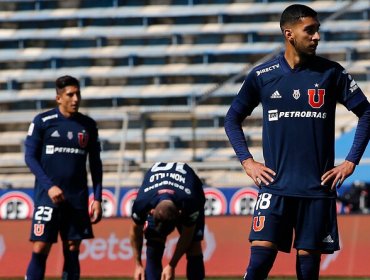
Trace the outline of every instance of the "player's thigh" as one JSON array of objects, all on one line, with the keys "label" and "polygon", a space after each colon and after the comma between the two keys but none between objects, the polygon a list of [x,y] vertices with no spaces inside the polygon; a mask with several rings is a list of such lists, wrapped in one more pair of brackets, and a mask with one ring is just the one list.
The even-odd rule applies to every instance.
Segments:
[{"label": "player's thigh", "polygon": [[150,243],[155,242],[155,243],[159,242],[160,243],[164,243],[167,237],[168,236],[164,234],[159,231],[158,230],[155,224],[154,219],[152,215],[148,215],[147,219],[145,223],[144,230],[144,236],[146,240]]},{"label": "player's thigh", "polygon": [[63,240],[63,250],[75,251],[79,250],[81,242],[81,240]]},{"label": "player's thigh", "polygon": [[31,229],[30,240],[34,242],[56,243],[58,235],[60,222],[59,208],[54,208],[49,206],[40,205],[36,206],[33,213]]},{"label": "player's thigh", "polygon": [[187,256],[195,256],[200,255],[202,254],[202,250],[201,241],[192,241],[186,253]]},{"label": "player's thigh", "polygon": [[294,208],[294,202],[287,197],[272,194],[264,192],[265,193],[259,193],[257,202],[254,211],[249,239],[251,242],[256,241],[267,241],[272,243],[280,250],[286,252],[290,252],[293,236],[293,231],[294,211],[291,210]]},{"label": "player's thigh", "polygon": [[339,249],[339,242],[336,207],[336,202],[335,198],[322,198],[318,199],[302,199],[297,209],[297,221],[296,226],[294,248],[301,250],[308,250],[319,251],[325,253],[331,253]]},{"label": "player's thigh", "polygon": [[[195,226],[194,233],[192,240],[192,242],[201,241],[203,240],[204,236],[205,223],[205,219],[204,208],[200,209],[199,210],[199,215],[197,218]],[[178,232],[181,233],[182,231],[182,225],[180,224],[178,225],[177,226]],[[200,245],[200,242],[199,243]]]},{"label": "player's thigh", "polygon": [[68,205],[64,205],[61,209],[61,219],[60,232],[62,240],[79,240],[93,238],[93,234],[92,227],[89,214],[87,209],[76,209]]}]

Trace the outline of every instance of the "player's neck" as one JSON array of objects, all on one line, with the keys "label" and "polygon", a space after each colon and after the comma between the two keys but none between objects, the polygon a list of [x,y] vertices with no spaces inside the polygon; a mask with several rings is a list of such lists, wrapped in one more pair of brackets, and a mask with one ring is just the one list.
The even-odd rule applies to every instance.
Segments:
[{"label": "player's neck", "polygon": [[293,51],[285,51],[284,57],[291,69],[295,69],[299,67],[300,67],[307,62],[307,57],[300,55],[297,52]]},{"label": "player's neck", "polygon": [[73,116],[74,115],[76,114],[74,113],[73,113],[63,110],[63,108],[59,107],[58,108],[58,109],[61,115],[62,115],[66,118],[69,118]]}]

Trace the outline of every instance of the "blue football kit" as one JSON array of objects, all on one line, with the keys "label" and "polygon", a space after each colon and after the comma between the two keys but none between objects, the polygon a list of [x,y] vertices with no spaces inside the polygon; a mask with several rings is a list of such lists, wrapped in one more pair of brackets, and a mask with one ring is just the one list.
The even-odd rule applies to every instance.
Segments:
[{"label": "blue football kit", "polygon": [[[32,227],[31,240],[42,240],[48,242],[56,242],[58,230],[64,240],[80,239],[93,237],[91,225],[88,213],[88,189],[86,163],[88,157],[91,173],[94,192],[94,199],[101,201],[102,195],[102,163],[100,157],[100,147],[96,122],[91,118],[80,113],[75,114],[69,118],[63,117],[58,108],[38,114],[30,125],[25,143],[25,161],[35,176],[34,200],[35,208]],[[62,204],[54,204],[48,194],[48,190],[55,185],[62,189],[65,200]]]},{"label": "blue football kit", "polygon": [[176,206],[181,212],[178,224],[178,228],[181,232],[181,225],[190,226],[196,224],[194,240],[200,240],[203,238],[204,222],[204,209],[205,197],[203,189],[203,184],[199,178],[188,164],[179,162],[168,162],[170,163],[157,162],[146,173],[142,184],[139,189],[137,197],[134,202],[132,208],[132,219],[136,224],[143,225],[147,222],[146,234],[146,238],[150,238],[150,235],[157,235],[161,236],[162,232],[156,232],[154,222],[151,215],[149,215],[150,210],[155,208],[160,201],[166,199],[173,201]]},{"label": "blue football kit", "polygon": [[[263,123],[263,154],[266,166],[275,172],[274,181],[267,186],[262,183],[254,214],[250,240],[267,240],[276,243],[280,250],[289,252],[293,227],[298,235],[293,246],[298,249],[313,249],[329,252],[339,249],[335,203],[336,191],[330,189],[331,184],[321,185],[321,178],[324,173],[334,167],[335,117],[336,104],[340,103],[360,117],[354,143],[346,159],[358,165],[369,138],[369,104],[364,94],[350,75],[338,63],[316,56],[311,57],[303,66],[292,70],[282,54],[253,69],[247,76],[238,94],[234,99],[225,119],[225,130],[240,162],[251,157],[241,125],[244,119],[260,104],[262,105]],[[298,202],[291,198],[299,198]]]}]

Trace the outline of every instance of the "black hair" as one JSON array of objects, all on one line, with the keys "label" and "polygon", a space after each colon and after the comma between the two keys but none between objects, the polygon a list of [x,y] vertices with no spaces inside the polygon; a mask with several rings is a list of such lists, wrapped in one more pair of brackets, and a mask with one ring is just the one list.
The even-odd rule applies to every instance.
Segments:
[{"label": "black hair", "polygon": [[68,86],[75,86],[79,88],[80,88],[80,86],[79,81],[75,78],[71,76],[67,75],[66,75],[58,78],[55,83],[57,95],[58,94],[60,93],[58,92]]},{"label": "black hair", "polygon": [[289,6],[285,9],[281,15],[280,20],[280,28],[282,32],[283,32],[286,27],[287,24],[293,24],[297,22],[302,18],[305,17],[309,17],[316,18],[317,16],[317,12],[311,8],[305,5],[299,4],[294,4]]}]

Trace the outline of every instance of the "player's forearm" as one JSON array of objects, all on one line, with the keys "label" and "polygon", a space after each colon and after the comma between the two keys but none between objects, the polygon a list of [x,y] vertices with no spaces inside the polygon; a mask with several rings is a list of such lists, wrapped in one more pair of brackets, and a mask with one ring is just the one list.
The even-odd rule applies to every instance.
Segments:
[{"label": "player's forearm", "polygon": [[91,175],[93,185],[94,193],[94,199],[98,201],[102,201],[102,187],[103,173],[102,162],[100,158],[100,154],[97,152],[93,153],[91,153],[89,159]]},{"label": "player's forearm", "polygon": [[181,258],[188,249],[193,237],[195,226],[190,226],[192,227],[183,227],[182,232],[177,243],[174,253],[169,263],[170,266],[174,268],[178,265],[177,264]]},{"label": "player's forearm", "polygon": [[224,127],[230,143],[234,150],[240,162],[248,158],[252,157],[249,151],[246,139],[244,133],[242,129],[241,124],[244,118],[245,117],[239,114],[231,107],[230,108],[226,115],[225,119],[225,123]]},{"label": "player's forearm", "polygon": [[25,157],[25,161],[27,165],[31,171],[35,176],[38,182],[42,185],[44,189],[48,191],[54,184],[46,174],[43,169],[38,159],[37,153],[37,149],[35,146],[26,144]]},{"label": "player's forearm", "polygon": [[369,141],[370,133],[370,104],[368,103],[367,103],[361,113],[356,113],[355,109],[354,111],[359,117],[358,125],[357,126],[354,139],[353,144],[349,153],[346,158],[346,160],[350,161],[356,164],[358,164],[364,152]]},{"label": "player's forearm", "polygon": [[130,230],[130,243],[133,250],[134,259],[137,264],[142,265],[141,255],[142,251],[143,243],[143,231],[141,227],[136,225],[133,225]]}]

